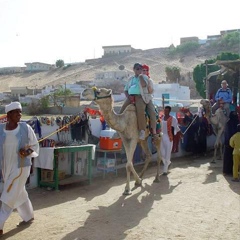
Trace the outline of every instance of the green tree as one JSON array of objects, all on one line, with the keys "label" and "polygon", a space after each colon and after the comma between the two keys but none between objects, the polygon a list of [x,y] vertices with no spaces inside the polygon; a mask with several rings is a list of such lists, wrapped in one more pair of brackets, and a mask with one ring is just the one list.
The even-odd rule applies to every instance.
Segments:
[{"label": "green tree", "polygon": [[49,96],[51,99],[54,105],[55,106],[57,106],[62,112],[62,107],[65,106],[66,102],[66,97],[72,95],[72,91],[63,87],[62,85],[60,88],[56,90],[53,94],[49,95]]},{"label": "green tree", "polygon": [[182,55],[188,54],[188,53],[196,51],[200,46],[200,44],[196,42],[185,42],[187,43],[182,43],[184,44],[179,45],[175,48],[171,48],[169,51],[170,56],[173,56],[177,54]]},{"label": "green tree", "polygon": [[208,74],[212,72],[216,71],[220,69],[220,67],[216,65],[210,65],[216,62],[216,59],[211,59],[204,61],[207,62],[208,66],[207,67],[207,72],[206,69],[206,64],[204,63],[201,64],[196,66],[193,71],[193,79],[195,82],[197,91],[200,95],[201,97],[205,98],[206,96],[206,88],[205,83],[206,77],[206,73]]},{"label": "green tree", "polygon": [[218,45],[222,47],[233,47],[239,44],[240,40],[240,32],[236,31],[225,35],[218,41]]},{"label": "green tree", "polygon": [[234,48],[239,49],[240,36],[240,32],[238,31],[234,31],[236,32],[229,33],[224,35],[220,38],[217,40],[211,42],[209,48],[210,49],[215,49],[213,48],[222,49],[229,50]]},{"label": "green tree", "polygon": [[219,55],[218,55],[216,59],[219,60],[235,60],[239,59],[239,55],[234,53],[227,52],[223,52]]},{"label": "green tree", "polygon": [[64,61],[61,59],[60,59],[56,61],[56,67],[60,68],[64,66]]},{"label": "green tree", "polygon": [[45,114],[49,112],[47,111],[49,106],[49,96],[45,96],[43,97],[37,102],[32,102],[32,103],[28,105],[28,110],[31,115],[36,115],[40,114],[45,113]]},{"label": "green tree", "polygon": [[60,86],[54,93],[55,96],[60,96],[58,97],[65,96],[70,96],[72,93],[73,92],[69,89],[67,89],[62,86]]},{"label": "green tree", "polygon": [[234,60],[239,59],[239,55],[237,54],[227,52],[223,52],[214,59],[209,59],[205,61],[208,65],[207,66],[207,72],[206,69],[206,64],[204,63],[198,65],[194,68],[193,73],[193,80],[195,81],[196,87],[197,90],[201,97],[205,98],[206,96],[206,91],[205,93],[206,88],[205,83],[206,77],[206,73],[208,74],[212,72],[214,72],[220,69],[221,68],[217,65],[214,65],[214,63],[218,60]]},{"label": "green tree", "polygon": [[167,76],[167,80],[171,82],[178,82],[176,81],[180,80],[180,68],[176,67],[166,67],[165,70],[165,72]]},{"label": "green tree", "polygon": [[45,109],[49,107],[49,96],[48,95],[43,97],[40,99],[40,105],[42,109]]}]

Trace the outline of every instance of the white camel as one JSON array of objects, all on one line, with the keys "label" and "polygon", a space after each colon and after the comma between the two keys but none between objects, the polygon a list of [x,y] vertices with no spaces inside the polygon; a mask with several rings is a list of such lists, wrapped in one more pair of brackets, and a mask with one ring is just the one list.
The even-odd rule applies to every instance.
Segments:
[{"label": "white camel", "polygon": [[226,121],[227,123],[227,118],[225,114],[224,115],[224,111],[222,108],[218,108],[213,116],[212,111],[212,109],[210,101],[207,99],[202,99],[200,102],[203,106],[205,110],[208,121],[212,124],[213,130],[216,136],[216,138],[214,146],[214,156],[212,162],[213,163],[217,162],[216,161],[217,151],[219,148],[221,160],[222,158],[223,160],[223,153],[222,149],[223,145],[222,140],[225,129]]},{"label": "white camel", "polygon": [[[122,114],[118,114],[114,111],[113,107],[114,101],[112,97],[112,90],[103,88],[99,89],[95,88],[92,88],[83,90],[82,96],[86,99],[90,100],[94,100],[99,106],[106,121],[111,128],[117,131],[121,138],[126,151],[127,159],[126,168],[127,176],[127,180],[125,188],[124,195],[131,195],[130,182],[130,174],[132,171],[135,181],[135,186],[140,186],[142,181],[141,177],[142,178],[145,172],[152,157],[152,154],[149,148],[146,140],[142,141],[139,140],[139,133],[137,125],[137,121],[136,110],[134,105],[130,105],[126,108]],[[132,162],[134,153],[136,146],[139,141],[143,150],[146,155],[145,163],[143,169],[139,175],[137,173],[135,170]],[[159,175],[161,158],[160,151],[160,143],[161,139],[159,138],[155,143],[157,150],[157,174],[155,178],[154,182],[159,182]]]}]

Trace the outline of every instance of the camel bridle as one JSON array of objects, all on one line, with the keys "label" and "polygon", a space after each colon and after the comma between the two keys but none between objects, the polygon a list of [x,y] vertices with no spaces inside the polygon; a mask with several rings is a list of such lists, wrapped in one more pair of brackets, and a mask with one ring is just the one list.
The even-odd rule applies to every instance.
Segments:
[{"label": "camel bridle", "polygon": [[93,88],[94,96],[95,97],[94,100],[97,100],[107,98],[111,98],[112,94],[111,92],[109,95],[105,96],[99,96],[97,95],[101,92],[96,88]]}]

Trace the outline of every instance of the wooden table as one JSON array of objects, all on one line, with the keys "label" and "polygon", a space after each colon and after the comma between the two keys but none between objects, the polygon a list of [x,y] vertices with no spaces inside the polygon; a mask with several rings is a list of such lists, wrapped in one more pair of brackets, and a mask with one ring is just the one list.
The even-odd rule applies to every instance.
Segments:
[{"label": "wooden table", "polygon": [[[96,145],[89,144],[88,145],[72,146],[67,146],[54,148],[53,172],[53,181],[49,182],[42,181],[41,176],[41,168],[38,168],[38,186],[41,187],[49,187],[53,188],[57,191],[59,189],[59,185],[65,185],[82,181],[86,180],[90,181],[89,182],[90,185],[92,181],[92,161],[96,158],[93,156],[92,158],[92,154],[94,150],[95,146]],[[58,166],[59,162],[58,155],[59,157],[59,153],[70,153],[71,155],[71,176],[62,180],[59,180],[58,172],[59,172]],[[74,175],[74,154],[78,152],[84,152],[82,151],[87,151],[87,165],[88,173],[86,178],[86,176],[82,176]]]}]

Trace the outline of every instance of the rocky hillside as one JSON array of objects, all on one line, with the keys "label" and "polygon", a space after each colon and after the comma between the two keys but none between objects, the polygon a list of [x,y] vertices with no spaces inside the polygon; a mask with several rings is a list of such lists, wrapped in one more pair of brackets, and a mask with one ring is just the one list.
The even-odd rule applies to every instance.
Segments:
[{"label": "rocky hillside", "polygon": [[73,65],[67,68],[56,69],[47,72],[31,73],[23,73],[8,75],[4,75],[0,76],[0,92],[9,91],[11,87],[18,86],[26,86],[30,88],[41,88],[47,85],[55,85],[67,83],[73,83],[81,81],[92,81],[94,78],[96,73],[100,71],[107,71],[118,70],[119,65],[124,65],[126,69],[132,71],[132,67],[135,62],[147,63],[150,67],[150,72],[152,79],[156,82],[161,82],[166,80],[165,68],[168,66],[175,66],[181,68],[180,73],[184,80],[180,80],[179,84],[190,86],[192,98],[198,97],[198,96],[195,90],[195,85],[191,77],[189,78],[195,66],[202,63],[207,59],[215,57],[220,53],[219,50],[214,50],[210,51],[205,47],[198,48],[198,50],[186,55],[170,57],[168,53],[168,49],[158,48],[159,49],[137,50],[129,55],[88,60],[84,63]]}]

